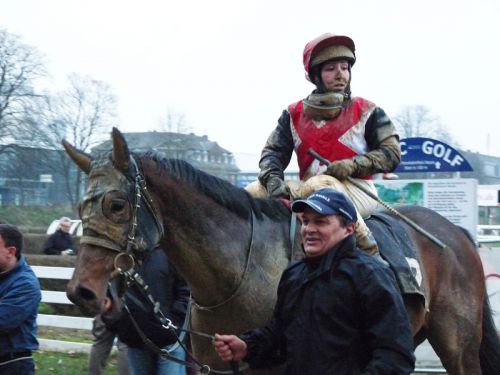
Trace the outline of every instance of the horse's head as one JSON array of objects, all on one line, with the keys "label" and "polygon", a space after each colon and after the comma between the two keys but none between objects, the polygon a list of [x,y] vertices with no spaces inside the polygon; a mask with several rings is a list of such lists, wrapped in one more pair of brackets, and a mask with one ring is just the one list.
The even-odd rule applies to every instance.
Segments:
[{"label": "horse's head", "polygon": [[125,271],[133,265],[137,254],[153,248],[159,241],[163,233],[163,227],[152,198],[146,188],[145,183],[134,158],[130,154],[124,136],[114,127],[112,133],[113,148],[111,152],[93,160],[90,156],[76,149],[64,140],[63,145],[71,158],[88,176],[88,189],[80,205],[80,213],[83,229],[75,270],[67,289],[68,298],[85,311],[91,314],[110,312],[113,306],[118,306],[118,300],[124,289],[115,287],[120,271]]}]

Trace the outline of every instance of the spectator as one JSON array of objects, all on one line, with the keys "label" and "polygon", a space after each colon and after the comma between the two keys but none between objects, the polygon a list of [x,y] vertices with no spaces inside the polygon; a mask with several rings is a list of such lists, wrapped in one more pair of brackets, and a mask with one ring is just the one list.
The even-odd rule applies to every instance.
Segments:
[{"label": "spectator", "polygon": [[118,349],[118,375],[129,375],[127,353],[127,346],[119,340],[117,340],[116,334],[107,329],[102,319],[101,315],[97,315],[93,322],[92,335],[93,333],[93,342],[89,356],[88,365],[88,375],[99,375],[103,374],[106,364],[115,341]]},{"label": "spectator", "polygon": [[[137,271],[142,277],[149,288],[149,292],[160,305],[161,312],[177,326],[182,326],[184,322],[189,298],[189,291],[186,283],[171,263],[161,248],[157,247],[148,254]],[[161,375],[183,375],[187,372],[185,366],[161,357],[145,346],[127,313],[123,311],[121,319],[109,325],[110,330],[117,331],[119,339],[128,345],[128,358],[131,374],[136,375],[150,374]],[[170,355],[182,360],[186,360],[186,354],[183,348],[176,342],[176,337],[162,327],[154,314],[152,305],[142,292],[137,285],[133,285],[126,291],[125,300],[133,316],[147,337],[158,346],[169,351]]]},{"label": "spectator", "polygon": [[34,374],[35,366],[31,351],[38,349],[36,318],[41,297],[40,285],[37,278],[22,255],[23,245],[23,236],[15,226],[6,224],[0,224],[0,375],[23,375]]},{"label": "spectator", "polygon": [[43,253],[47,255],[75,255],[74,246],[73,240],[69,232],[71,228],[71,220],[67,217],[61,217],[58,228],[55,232],[48,237],[44,245],[43,249]]},{"label": "spectator", "polygon": [[254,329],[240,336],[216,334],[214,343],[216,351],[223,360],[245,360],[254,368],[266,368],[286,363],[286,375],[317,374],[356,375],[366,374],[377,375],[408,375],[414,370],[413,339],[406,311],[394,277],[389,268],[356,247],[353,234],[356,220],[356,208],[342,193],[326,188],[313,193],[307,200],[297,200],[292,205],[292,210],[299,213],[302,223],[301,232],[306,258],[288,267],[282,275],[278,289],[278,296],[272,319],[262,328]]}]

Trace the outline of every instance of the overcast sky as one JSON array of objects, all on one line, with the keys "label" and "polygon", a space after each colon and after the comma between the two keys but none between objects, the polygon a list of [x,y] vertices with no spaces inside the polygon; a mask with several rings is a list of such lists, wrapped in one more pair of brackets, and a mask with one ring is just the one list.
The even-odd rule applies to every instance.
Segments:
[{"label": "overcast sky", "polygon": [[290,103],[305,97],[314,87],[303,78],[302,48],[311,39],[325,32],[348,35],[356,42],[358,60],[353,69],[352,94],[374,101],[392,117],[405,106],[424,105],[450,130],[457,142],[451,146],[500,156],[500,118],[497,111],[500,107],[500,0],[426,0],[412,1],[390,0],[325,1],[267,0],[132,1],[118,0],[3,0],[0,13],[0,26],[20,36],[24,42],[36,47],[44,54],[51,77],[45,84],[52,88],[60,87],[69,73],[87,74],[110,84],[119,101],[118,127],[124,132],[154,130],[167,112],[183,114],[196,135],[204,134],[232,152],[258,154],[282,111]]}]

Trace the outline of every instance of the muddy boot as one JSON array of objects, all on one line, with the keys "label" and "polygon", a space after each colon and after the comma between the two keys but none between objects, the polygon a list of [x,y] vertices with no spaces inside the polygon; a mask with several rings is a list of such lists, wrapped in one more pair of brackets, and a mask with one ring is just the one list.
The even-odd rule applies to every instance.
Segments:
[{"label": "muddy boot", "polygon": [[377,243],[370,229],[366,225],[363,219],[358,218],[358,222],[356,224],[355,233],[357,244],[359,248],[379,261],[389,267],[389,264],[381,256],[378,247]]},{"label": "muddy boot", "polygon": [[372,256],[376,255],[378,252],[378,246],[370,230],[367,226],[362,218],[358,216],[358,220],[356,224],[355,230],[355,234],[357,243],[357,246],[368,254]]}]

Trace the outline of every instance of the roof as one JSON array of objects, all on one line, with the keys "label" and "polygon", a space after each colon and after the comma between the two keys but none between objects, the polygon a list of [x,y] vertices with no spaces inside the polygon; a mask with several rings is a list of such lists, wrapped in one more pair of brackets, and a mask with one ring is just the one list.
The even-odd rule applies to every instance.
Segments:
[{"label": "roof", "polygon": [[[198,136],[192,133],[188,134],[169,132],[162,132],[152,131],[150,132],[140,132],[122,133],[127,141],[129,148],[136,151],[159,150],[204,150],[216,153],[224,153],[231,154],[231,152],[219,146],[217,142],[210,141],[206,135]],[[111,140],[108,140],[93,148],[93,151],[100,151],[111,150]]]}]

